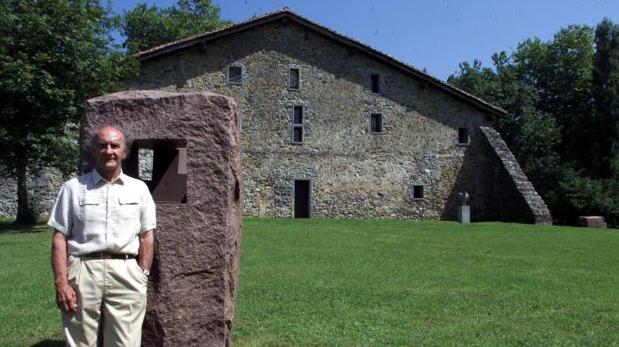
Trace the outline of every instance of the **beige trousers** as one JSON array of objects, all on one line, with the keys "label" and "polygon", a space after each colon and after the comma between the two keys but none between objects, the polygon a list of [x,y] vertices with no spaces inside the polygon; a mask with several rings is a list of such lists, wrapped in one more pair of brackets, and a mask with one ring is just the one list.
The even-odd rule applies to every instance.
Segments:
[{"label": "beige trousers", "polygon": [[[82,259],[78,257],[70,256],[68,274],[69,282],[76,292],[77,296],[77,312],[73,313],[62,311],[63,324],[66,340],[68,346],[97,346],[98,331],[102,328],[103,346],[140,347],[141,341],[142,325],[146,308],[147,276],[143,274],[135,259]],[[103,325],[99,326],[103,316]]]}]

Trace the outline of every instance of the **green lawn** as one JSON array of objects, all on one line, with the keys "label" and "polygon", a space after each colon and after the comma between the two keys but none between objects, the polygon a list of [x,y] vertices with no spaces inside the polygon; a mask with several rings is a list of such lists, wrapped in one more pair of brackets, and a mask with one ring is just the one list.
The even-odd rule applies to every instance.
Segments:
[{"label": "green lawn", "polygon": [[[241,274],[234,335],[234,341],[237,346],[290,345],[329,345],[352,346],[377,345],[600,346],[619,345],[619,231],[493,223],[465,225],[437,222],[310,220],[250,220],[245,220]],[[52,278],[49,268],[49,232],[16,231],[5,225],[0,232],[0,260],[4,265],[0,271],[0,344],[11,346],[27,346],[43,341],[54,341],[61,338],[57,311],[54,305]]]},{"label": "green lawn", "polygon": [[60,315],[54,303],[54,289],[50,263],[51,241],[51,233],[48,228],[42,225],[32,228],[25,228],[15,229],[7,220],[0,220],[0,276],[0,346],[29,346],[41,342],[41,346],[53,345],[54,340],[61,338]]}]

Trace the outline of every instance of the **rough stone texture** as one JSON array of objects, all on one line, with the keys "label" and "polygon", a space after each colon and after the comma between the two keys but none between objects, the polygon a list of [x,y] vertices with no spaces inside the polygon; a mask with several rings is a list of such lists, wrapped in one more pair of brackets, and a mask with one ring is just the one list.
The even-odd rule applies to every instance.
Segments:
[{"label": "rough stone texture", "polygon": [[[292,22],[274,21],[249,30],[209,40],[202,45],[143,62],[141,76],[128,84],[135,89],[161,89],[171,91],[213,91],[234,97],[239,103],[243,116],[243,141],[245,168],[245,214],[263,217],[292,217],[294,208],[294,179],[311,179],[311,210],[314,217],[444,219],[457,219],[458,192],[468,191],[471,197],[471,220],[531,221],[548,222],[547,209],[519,169],[512,169],[513,155],[506,161],[500,158],[482,134],[480,128],[489,126],[492,115],[464,101],[442,92],[378,59],[329,39],[313,30]],[[292,144],[292,109],[294,105],[304,106],[304,144]],[[376,134],[369,132],[369,116],[375,112],[383,113],[384,133]],[[238,85],[227,84],[227,69],[230,65],[242,67],[243,82]],[[288,72],[291,67],[300,69],[300,90],[288,90]],[[459,126],[469,128],[471,140],[469,145],[459,145],[456,140]],[[371,74],[380,75],[380,93],[370,93]],[[424,185],[425,199],[412,199],[413,185]],[[139,175],[147,178],[146,167],[149,160],[141,157]],[[58,190],[54,187],[49,194],[53,197]],[[12,200],[10,191],[4,201]]]},{"label": "rough stone texture", "polygon": [[[147,139],[175,141],[186,140],[187,158],[186,203],[157,203],[158,228],[156,234],[156,255],[151,278],[143,340],[143,346],[219,346],[230,345],[239,267],[242,217],[241,152],[238,110],[233,100],[224,96],[208,93],[169,93],[157,91],[137,91],[112,94],[90,100],[82,122],[82,170],[89,169],[88,154],[84,149],[90,135],[101,125],[116,124],[128,131],[134,140],[132,152],[123,169],[128,173],[138,174],[137,158],[132,156]],[[158,154],[155,147],[155,163]],[[178,172],[184,171],[179,164]]]},{"label": "rough stone texture", "polygon": [[[552,219],[551,214],[546,205],[526,176],[520,167],[515,158],[499,134],[495,129],[488,127],[480,127],[482,133],[487,141],[489,148],[497,157],[502,165],[495,172],[494,177],[487,177],[495,186],[495,202],[488,201],[488,204],[494,204],[498,210],[497,214],[501,217],[500,220],[526,222],[540,224],[552,224]],[[507,188],[512,185],[512,189]]]},{"label": "rough stone texture", "polygon": [[[28,185],[30,186],[29,195],[36,211],[42,215],[48,214],[62,185],[69,177],[63,175],[57,170],[53,168],[44,168],[38,175],[29,175]],[[0,216],[7,217],[14,217],[17,213],[17,185],[16,178],[1,178],[0,189]]]},{"label": "rough stone texture", "polygon": [[586,227],[597,228],[601,228],[605,229],[607,228],[607,224],[605,221],[603,216],[579,216],[579,225]]},{"label": "rough stone texture", "polygon": [[[491,186],[495,183],[484,180],[478,173],[481,164],[493,169],[505,166],[494,154],[485,149],[480,127],[490,125],[493,116],[469,103],[440,91],[386,63],[326,37],[309,28],[290,21],[274,21],[243,31],[206,41],[199,47],[188,48],[142,62],[140,77],[129,83],[129,88],[177,91],[209,90],[234,97],[241,109],[246,215],[264,217],[292,217],[294,212],[294,179],[311,179],[311,212],[314,217],[367,218],[456,219],[458,192],[468,191],[471,197],[471,220],[503,219],[495,204],[500,197]],[[292,144],[292,110],[294,105],[303,105],[305,138],[303,144]],[[370,132],[370,113],[383,113],[384,132],[377,134]],[[228,66],[242,66],[243,82],[239,85],[227,83]],[[288,72],[291,67],[300,69],[300,90],[288,89]],[[458,127],[469,127],[470,145],[457,144]],[[412,199],[412,188],[418,184],[425,186],[426,199]],[[371,74],[380,74],[380,93],[371,93]],[[512,185],[504,188],[520,194]]]}]

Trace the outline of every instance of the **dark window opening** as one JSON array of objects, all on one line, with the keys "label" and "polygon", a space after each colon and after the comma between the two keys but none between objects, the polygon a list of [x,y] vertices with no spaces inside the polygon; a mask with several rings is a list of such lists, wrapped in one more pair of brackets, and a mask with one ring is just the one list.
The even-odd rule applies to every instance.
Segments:
[{"label": "dark window opening", "polygon": [[295,180],[294,185],[294,218],[309,218],[310,216],[311,197],[310,192],[310,180]]},{"label": "dark window opening", "polygon": [[242,84],[242,67],[240,66],[229,66],[228,69],[228,78],[229,84]]},{"label": "dark window opening", "polygon": [[469,140],[469,135],[468,128],[464,128],[464,127],[458,129],[458,143],[461,144],[468,144],[470,139]]},{"label": "dark window opening", "polygon": [[299,106],[293,106],[292,125],[292,143],[302,143],[304,135],[303,116],[304,118],[303,106],[297,105]]},{"label": "dark window opening", "polygon": [[156,203],[168,204],[187,203],[187,145],[186,140],[177,139],[179,140],[134,140],[130,153],[124,164],[123,170],[130,176],[137,177],[145,182],[149,189],[153,198]]},{"label": "dark window opening", "polygon": [[296,125],[302,125],[303,123],[303,106],[294,106],[293,111],[293,124]]},{"label": "dark window opening", "polygon": [[298,143],[302,143],[303,141],[303,127],[301,126],[294,126],[293,129],[293,142]]},{"label": "dark window opening", "polygon": [[300,70],[297,68],[290,68],[289,71],[289,88],[297,90],[300,89]]},{"label": "dark window opening", "polygon": [[422,185],[414,185],[413,188],[413,199],[424,199],[424,186]]},{"label": "dark window opening", "polygon": [[380,78],[378,74],[372,74],[371,77],[371,89],[372,93],[379,93],[380,91]]},{"label": "dark window opening", "polygon": [[383,132],[383,125],[382,114],[378,113],[372,113],[370,117],[370,128],[372,133],[379,133]]}]

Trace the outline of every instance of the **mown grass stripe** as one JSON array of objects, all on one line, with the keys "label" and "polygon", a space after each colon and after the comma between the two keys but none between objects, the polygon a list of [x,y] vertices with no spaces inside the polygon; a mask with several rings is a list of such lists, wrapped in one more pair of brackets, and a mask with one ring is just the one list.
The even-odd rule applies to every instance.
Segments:
[{"label": "mown grass stripe", "polygon": [[[544,346],[619,345],[619,275],[619,231],[496,223],[478,223],[467,225],[445,222],[418,222],[387,220],[266,220],[246,219],[244,226],[243,250],[234,339],[237,346],[333,345],[338,346],[408,345]],[[15,229],[5,223],[0,226],[0,337],[1,346],[27,346],[44,341],[52,343],[61,339],[59,314],[53,302],[53,287],[49,258],[51,233],[43,227],[32,229]]]}]

